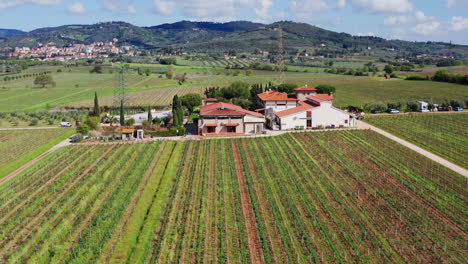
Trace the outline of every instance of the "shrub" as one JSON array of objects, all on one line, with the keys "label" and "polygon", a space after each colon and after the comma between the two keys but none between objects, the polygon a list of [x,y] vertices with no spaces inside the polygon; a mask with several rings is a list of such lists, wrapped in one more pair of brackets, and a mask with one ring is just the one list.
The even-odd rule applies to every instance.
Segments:
[{"label": "shrub", "polygon": [[76,128],[76,132],[80,134],[84,135],[88,134],[89,130],[89,128],[86,124],[82,124],[80,125]]},{"label": "shrub", "polygon": [[135,119],[132,118],[127,120],[126,119],[125,124],[129,126],[133,126],[135,123]]},{"label": "shrub", "polygon": [[408,76],[404,79],[407,80],[428,80],[428,77],[422,75],[416,74]]},{"label": "shrub", "polygon": [[36,126],[38,123],[38,119],[34,118],[32,119],[31,120],[29,124],[31,126]]}]

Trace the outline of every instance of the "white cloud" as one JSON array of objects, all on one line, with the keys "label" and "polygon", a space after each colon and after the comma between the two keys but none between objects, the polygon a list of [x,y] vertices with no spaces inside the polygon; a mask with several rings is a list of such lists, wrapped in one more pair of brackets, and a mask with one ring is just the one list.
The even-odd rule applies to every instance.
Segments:
[{"label": "white cloud", "polygon": [[340,8],[345,8],[346,6],[346,0],[338,0],[337,3],[337,7]]},{"label": "white cloud", "polygon": [[464,0],[446,0],[446,4],[447,8],[462,7],[468,7],[468,1]]},{"label": "white cloud", "polygon": [[75,3],[67,9],[67,11],[73,14],[82,14],[86,13],[86,10],[84,6],[81,2],[77,2]]},{"label": "white cloud", "polygon": [[387,17],[384,21],[384,25],[401,25],[413,23],[417,23],[415,22],[421,23],[429,21],[433,21],[437,19],[436,18],[432,16],[427,16],[424,12],[420,11],[416,11],[413,16],[415,17],[406,15],[392,16]]},{"label": "white cloud", "polygon": [[385,19],[384,22],[385,25],[394,25],[407,24],[411,22],[412,18],[410,16],[406,16],[402,15],[400,16],[390,16]]},{"label": "white cloud", "polygon": [[137,13],[136,9],[134,5],[129,5],[127,8],[127,13],[131,14],[135,14]]},{"label": "white cloud", "polygon": [[450,22],[451,26],[450,27],[451,30],[455,31],[459,31],[463,30],[468,29],[468,18],[458,17],[452,17],[452,19]]},{"label": "white cloud", "polygon": [[47,5],[51,6],[53,5],[57,5],[62,3],[62,0],[0,0],[0,9],[2,9],[16,6],[21,5],[28,4]]},{"label": "white cloud", "polygon": [[270,10],[273,4],[272,0],[219,0],[215,1],[209,0],[154,0],[154,8],[155,12],[161,15],[168,16],[178,13],[180,13],[190,18],[212,20],[216,20],[236,17],[236,15],[240,9],[250,9],[255,12],[258,19],[263,20],[270,20]]},{"label": "white cloud", "polygon": [[426,36],[436,34],[440,32],[441,24],[440,22],[436,21],[428,21],[430,22],[426,22],[415,25],[412,29],[415,33]]},{"label": "white cloud", "polygon": [[303,13],[305,14],[313,12],[317,12],[326,9],[330,8],[330,6],[327,2],[326,0],[294,0],[290,2],[290,6],[289,6],[292,11],[299,13]]},{"label": "white cloud", "polygon": [[376,35],[372,32],[369,32],[365,33],[358,33],[357,36],[374,36]]},{"label": "white cloud", "polygon": [[111,12],[120,13],[136,14],[136,10],[135,6],[124,0],[101,0],[103,5],[104,9]]},{"label": "white cloud", "polygon": [[351,4],[355,7],[363,11],[371,13],[405,13],[411,11],[413,7],[411,3],[407,0],[351,0]]}]

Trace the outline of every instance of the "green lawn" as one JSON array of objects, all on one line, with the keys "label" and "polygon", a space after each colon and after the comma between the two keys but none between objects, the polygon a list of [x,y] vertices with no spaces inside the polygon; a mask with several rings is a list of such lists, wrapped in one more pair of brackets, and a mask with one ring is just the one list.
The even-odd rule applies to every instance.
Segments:
[{"label": "green lawn", "polygon": [[449,160],[465,168],[468,168],[468,151],[467,147],[468,143],[468,134],[467,130],[468,124],[468,113],[458,113],[454,114],[420,114],[389,116],[381,116],[367,117],[365,121],[413,143],[444,158]]}]

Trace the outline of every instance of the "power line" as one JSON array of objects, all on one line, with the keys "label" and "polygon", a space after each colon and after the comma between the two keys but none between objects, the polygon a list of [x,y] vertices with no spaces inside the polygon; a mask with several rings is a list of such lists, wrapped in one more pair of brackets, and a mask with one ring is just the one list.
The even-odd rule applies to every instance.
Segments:
[{"label": "power line", "polygon": [[284,82],[285,77],[284,68],[284,58],[283,37],[283,31],[281,25],[279,25],[277,29],[277,45],[278,51],[277,49],[276,69],[276,80],[278,84],[283,84]]}]

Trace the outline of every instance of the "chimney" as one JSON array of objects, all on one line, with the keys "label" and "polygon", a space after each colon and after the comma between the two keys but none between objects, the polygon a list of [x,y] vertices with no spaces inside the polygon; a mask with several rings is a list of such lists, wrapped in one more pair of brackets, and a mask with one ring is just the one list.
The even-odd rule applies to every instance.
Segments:
[{"label": "chimney", "polygon": [[331,96],[334,96],[334,92],[329,92],[330,97]]}]

